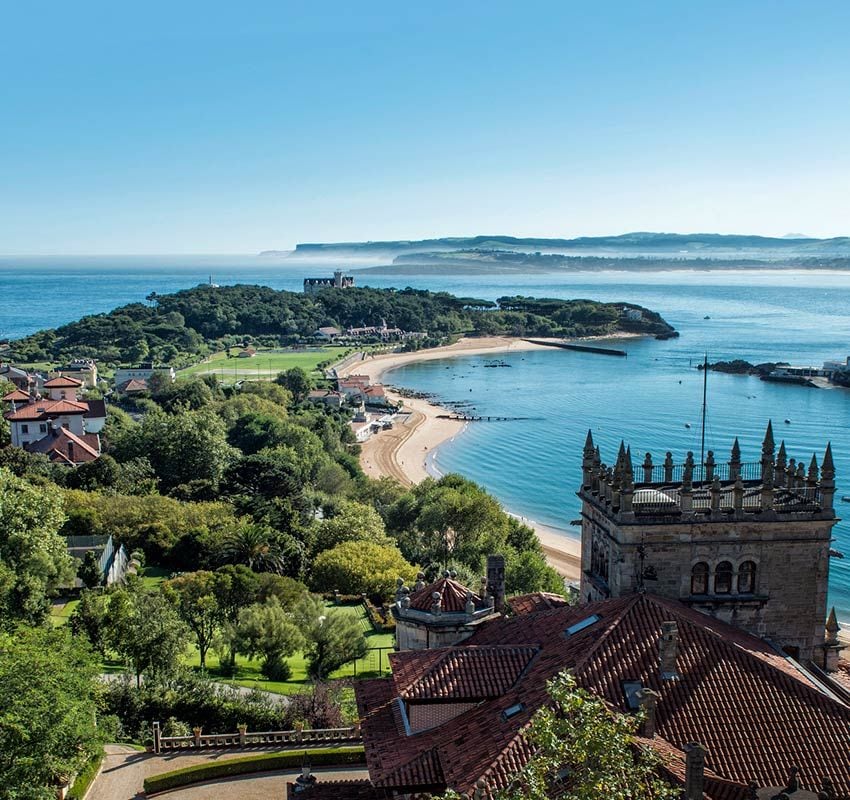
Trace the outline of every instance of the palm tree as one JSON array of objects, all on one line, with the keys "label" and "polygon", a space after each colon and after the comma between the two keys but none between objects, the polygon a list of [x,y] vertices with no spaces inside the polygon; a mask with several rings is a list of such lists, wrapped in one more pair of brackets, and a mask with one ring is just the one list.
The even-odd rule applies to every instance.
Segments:
[{"label": "palm tree", "polygon": [[279,546],[275,541],[275,532],[268,528],[260,525],[247,524],[239,526],[224,541],[222,549],[222,556],[225,563],[240,564],[244,565],[255,572],[271,572],[282,574],[285,566],[283,554]]}]

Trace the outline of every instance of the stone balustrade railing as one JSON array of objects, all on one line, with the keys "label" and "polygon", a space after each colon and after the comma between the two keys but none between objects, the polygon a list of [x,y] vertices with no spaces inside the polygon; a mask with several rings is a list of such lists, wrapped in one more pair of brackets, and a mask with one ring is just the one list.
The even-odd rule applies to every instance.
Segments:
[{"label": "stone balustrade railing", "polygon": [[193,729],[193,735],[181,736],[162,736],[159,723],[155,722],[153,726],[154,752],[159,753],[166,751],[207,748],[211,749],[268,746],[293,746],[297,747],[307,744],[346,742],[357,742],[361,740],[360,725],[340,728],[291,730],[283,731],[248,732],[246,727],[235,733],[223,734],[203,734],[200,728]]}]

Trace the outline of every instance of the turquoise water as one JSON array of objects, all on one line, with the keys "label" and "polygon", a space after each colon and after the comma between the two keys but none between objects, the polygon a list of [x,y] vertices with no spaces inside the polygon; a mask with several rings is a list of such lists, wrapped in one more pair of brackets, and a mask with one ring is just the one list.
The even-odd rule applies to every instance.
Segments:
[{"label": "turquoise water", "polygon": [[[630,357],[621,359],[555,350],[505,355],[510,368],[484,370],[482,357],[413,364],[396,371],[387,380],[436,395],[444,401],[469,401],[483,414],[533,417],[525,422],[476,423],[437,453],[438,469],[458,471],[487,487],[512,511],[568,531],[579,507],[574,493],[580,477],[581,446],[589,426],[610,462],[621,438],[630,444],[637,460],[647,449],[660,459],[668,448],[681,460],[688,449],[699,451],[699,421],[702,385],[700,373],[693,368],[707,351],[712,360],[741,357],[754,362],[776,360],[815,364],[850,354],[850,274],[779,272],[663,272],[638,275],[614,272],[593,274],[517,276],[358,277],[358,283],[381,287],[406,285],[492,299],[507,294],[625,300],[657,310],[681,332],[681,338],[669,341],[633,340],[622,343]],[[313,266],[250,256],[196,257],[0,258],[0,338],[24,334],[142,299],[151,291],[168,292],[206,282],[210,273],[218,284],[244,282],[298,290],[305,274],[328,274],[335,265]],[[791,455],[808,460],[814,450],[820,457],[828,439],[834,444],[839,496],[850,493],[850,389],[818,390],[764,383],[752,378],[710,374],[707,443],[723,461],[736,434],[748,460],[757,459],[766,420],[773,417],[778,437],[785,437]],[[845,620],[850,620],[850,523],[841,522],[835,529],[837,549],[847,551],[847,560],[832,560],[831,598]]]}]

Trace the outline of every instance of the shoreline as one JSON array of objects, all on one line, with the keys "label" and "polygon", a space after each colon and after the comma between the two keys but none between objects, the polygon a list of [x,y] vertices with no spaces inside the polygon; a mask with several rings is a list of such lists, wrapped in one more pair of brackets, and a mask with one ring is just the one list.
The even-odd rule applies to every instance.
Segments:
[{"label": "shoreline", "polygon": [[[388,398],[394,402],[403,400],[403,408],[412,413],[400,415],[393,430],[380,432],[362,444],[360,461],[365,473],[372,478],[391,477],[408,487],[441,474],[434,463],[437,451],[442,444],[453,440],[467,428],[468,422],[442,418],[438,415],[451,413],[446,409],[424,399],[402,397],[391,388],[385,387]],[[346,368],[345,374],[366,374],[372,382],[380,382],[388,372],[409,363],[457,357],[552,349],[547,346],[508,337],[483,337],[478,339],[462,339],[454,344],[422,351],[386,354],[356,362]],[[569,533],[504,510],[536,531],[548,563],[566,580],[577,581],[580,575],[581,554],[580,538]],[[594,339],[616,340],[636,337],[626,334],[621,336],[598,337]]]}]

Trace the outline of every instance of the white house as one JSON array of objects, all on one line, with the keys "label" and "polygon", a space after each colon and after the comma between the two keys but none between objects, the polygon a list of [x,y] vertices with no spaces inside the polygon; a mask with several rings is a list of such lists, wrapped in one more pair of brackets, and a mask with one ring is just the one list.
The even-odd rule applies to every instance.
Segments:
[{"label": "white house", "polygon": [[82,381],[62,375],[44,382],[44,389],[48,394],[47,398],[17,390],[8,394],[1,399],[10,405],[4,416],[9,421],[12,445],[36,452],[40,452],[65,463],[83,463],[98,457],[101,452],[99,434],[107,420],[104,400],[78,400],[77,393],[82,387]]}]

